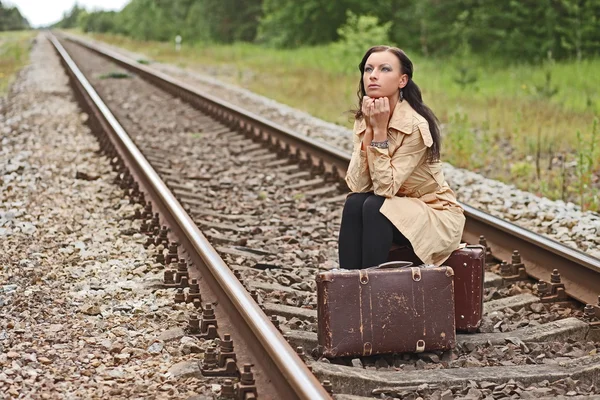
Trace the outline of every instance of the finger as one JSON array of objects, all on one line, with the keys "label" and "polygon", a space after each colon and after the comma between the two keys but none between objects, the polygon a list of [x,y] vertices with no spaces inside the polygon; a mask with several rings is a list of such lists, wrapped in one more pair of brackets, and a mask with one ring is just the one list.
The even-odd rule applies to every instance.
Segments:
[{"label": "finger", "polygon": [[386,96],[384,99],[384,110],[388,112],[390,111],[389,99]]},{"label": "finger", "polygon": [[379,113],[383,111],[383,99],[381,98],[379,99],[377,99],[377,110]]},{"label": "finger", "polygon": [[365,99],[367,100],[363,101],[362,110],[364,114],[368,113],[368,110],[370,105],[370,101],[368,97],[365,97]]}]

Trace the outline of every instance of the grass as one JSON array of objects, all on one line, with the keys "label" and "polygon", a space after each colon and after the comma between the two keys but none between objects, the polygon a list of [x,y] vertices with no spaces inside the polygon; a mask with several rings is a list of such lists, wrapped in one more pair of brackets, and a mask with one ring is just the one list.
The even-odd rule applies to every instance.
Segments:
[{"label": "grass", "polygon": [[8,88],[14,79],[17,72],[28,63],[29,57],[29,51],[31,40],[36,33],[33,31],[15,31],[13,32],[0,32],[0,96],[5,95]]},{"label": "grass", "polygon": [[[424,100],[436,113],[443,125],[444,138],[443,159],[455,165],[479,172],[488,177],[515,184],[519,188],[555,199],[569,200],[589,209],[598,210],[598,202],[581,202],[581,176],[576,169],[578,157],[586,140],[598,141],[598,135],[592,135],[594,118],[600,114],[600,59],[566,62],[548,62],[542,66],[513,65],[472,57],[463,60],[426,58],[410,54],[415,66],[414,80],[422,89]],[[154,61],[174,64],[202,73],[211,75],[307,112],[319,118],[348,127],[352,125],[347,111],[356,106],[356,90],[359,78],[357,66],[361,53],[348,54],[333,45],[287,50],[279,50],[241,43],[231,45],[183,44],[181,51],[177,53],[171,43],[137,41],[123,36],[92,34],[93,38],[140,53]],[[585,182],[590,191],[600,188],[598,163],[594,163]]]}]

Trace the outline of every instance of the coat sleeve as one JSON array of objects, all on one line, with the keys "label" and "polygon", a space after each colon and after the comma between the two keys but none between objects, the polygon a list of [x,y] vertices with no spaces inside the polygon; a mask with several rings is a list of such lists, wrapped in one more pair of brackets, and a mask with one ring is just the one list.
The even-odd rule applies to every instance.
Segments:
[{"label": "coat sleeve", "polygon": [[388,198],[394,197],[397,193],[402,185],[415,169],[415,168],[421,164],[426,156],[428,147],[424,138],[431,137],[428,126],[420,125],[413,128],[413,133],[404,136],[402,143],[390,156],[388,149],[383,149],[372,147],[368,147],[368,156],[369,170],[375,194]]},{"label": "coat sleeve", "polygon": [[349,188],[353,192],[367,192],[372,191],[372,185],[371,176],[369,173],[369,166],[367,160],[366,152],[361,149],[361,136],[357,134],[353,134],[354,148],[348,168],[345,180]]}]

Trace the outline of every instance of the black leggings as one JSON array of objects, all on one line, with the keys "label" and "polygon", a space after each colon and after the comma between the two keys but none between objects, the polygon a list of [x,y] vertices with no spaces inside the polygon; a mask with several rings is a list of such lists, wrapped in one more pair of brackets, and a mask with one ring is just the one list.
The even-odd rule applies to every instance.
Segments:
[{"label": "black leggings", "polygon": [[386,198],[370,193],[352,193],[346,200],[343,211],[339,237],[339,254],[340,268],[349,269],[360,269],[378,265],[387,262],[389,253],[392,243],[404,246],[411,246],[408,240],[379,210]]}]

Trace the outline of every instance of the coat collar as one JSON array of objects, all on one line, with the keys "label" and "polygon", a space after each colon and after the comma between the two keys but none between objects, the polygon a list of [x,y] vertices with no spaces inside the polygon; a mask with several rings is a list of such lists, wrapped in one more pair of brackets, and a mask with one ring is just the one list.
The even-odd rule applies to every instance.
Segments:
[{"label": "coat collar", "polygon": [[[411,134],[414,126],[414,117],[415,111],[405,99],[396,103],[392,117],[388,123],[388,127],[407,134]],[[355,131],[356,134],[360,134],[366,130],[366,123],[364,118],[357,122],[357,125]]]}]

